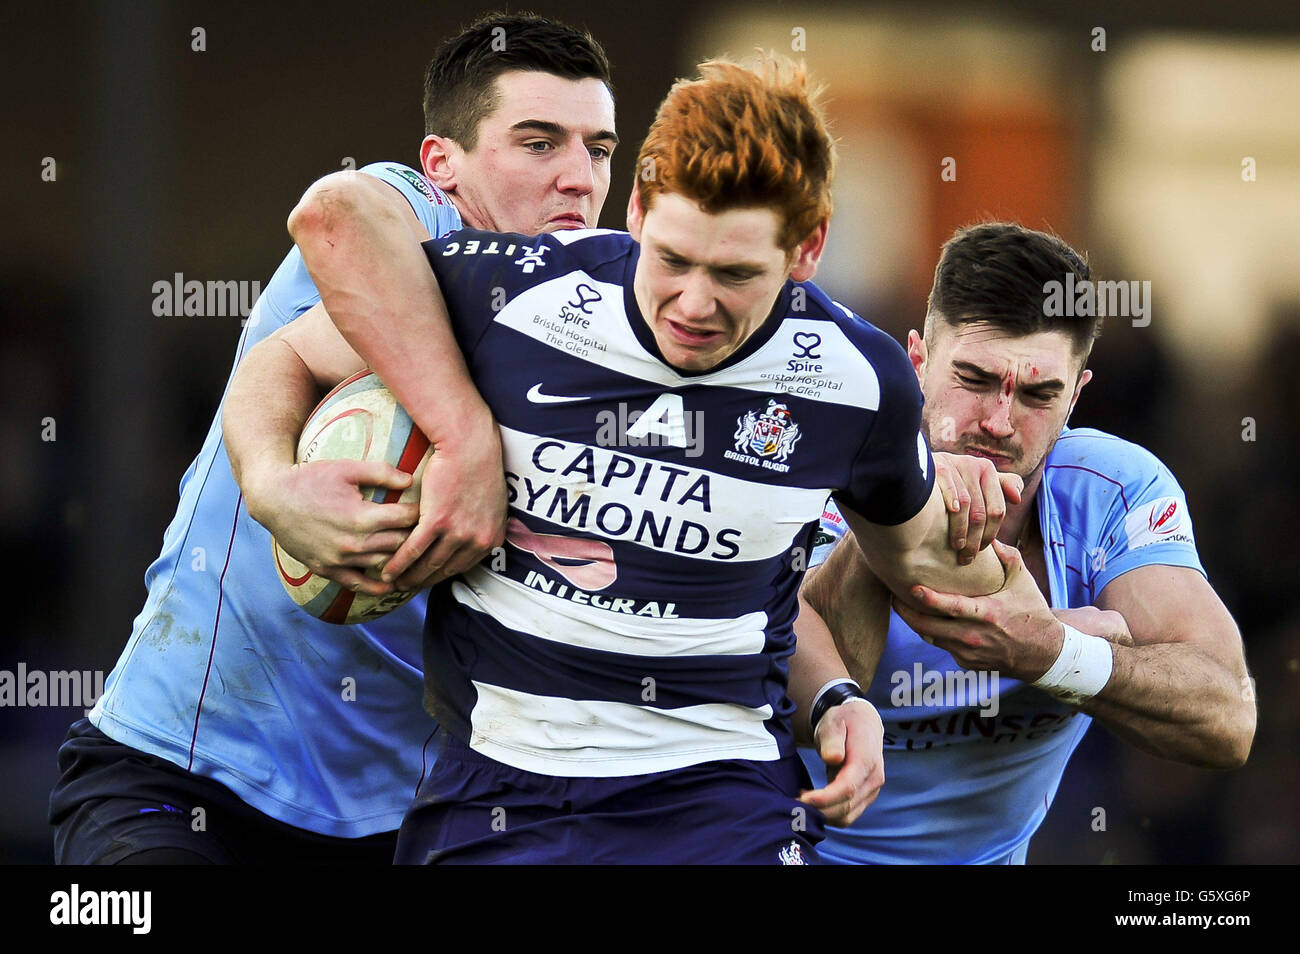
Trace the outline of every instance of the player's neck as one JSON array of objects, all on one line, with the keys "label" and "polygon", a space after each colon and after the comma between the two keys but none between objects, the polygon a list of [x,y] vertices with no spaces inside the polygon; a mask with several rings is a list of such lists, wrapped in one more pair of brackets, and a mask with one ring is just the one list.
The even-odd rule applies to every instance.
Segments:
[{"label": "player's neck", "polygon": [[462,227],[482,231],[503,231],[495,227],[489,217],[480,214],[476,208],[461,195],[454,191],[448,191],[444,190],[444,194],[452,201],[461,219]]},{"label": "player's neck", "polygon": [[481,231],[494,231],[486,221],[475,214],[473,210],[460,204],[457,204],[463,227],[466,228]]}]

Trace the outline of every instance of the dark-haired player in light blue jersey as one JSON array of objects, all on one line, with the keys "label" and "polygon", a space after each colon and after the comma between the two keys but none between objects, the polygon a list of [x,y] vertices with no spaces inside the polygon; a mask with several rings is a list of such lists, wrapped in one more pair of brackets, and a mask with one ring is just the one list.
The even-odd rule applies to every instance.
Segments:
[{"label": "dark-haired player in light blue jersey", "polygon": [[[59,757],[62,776],[50,800],[57,861],[70,863],[221,862],[389,862],[401,818],[430,759],[423,747],[436,727],[421,710],[420,638],[425,597],[370,624],[342,627],[317,621],[298,609],[281,588],[272,565],[269,532],[251,517],[233,476],[219,420],[214,420],[202,449],[182,480],[180,505],[146,578],[149,594],[129,641],[90,717],[74,725]],[[465,225],[539,232],[595,225],[609,186],[609,157],[616,143],[608,61],[591,36],[538,17],[501,15],[484,19],[440,47],[427,70],[422,171],[383,162],[351,174],[375,191],[379,212],[417,240],[446,235]],[[278,489],[285,499],[265,520],[292,553],[300,533],[327,533],[332,555],[312,567],[343,582],[358,584],[375,551],[391,552],[418,515],[415,507],[363,504],[357,485],[403,486],[403,478],[381,466],[328,462],[297,469]],[[449,465],[459,459],[469,479],[444,469],[439,496],[467,488],[444,530],[443,547],[468,567],[490,546],[500,508],[495,496],[479,500],[473,444],[457,443],[453,418],[434,436]],[[296,246],[271,279],[249,317],[235,360],[319,302],[321,295]],[[499,461],[499,447],[487,444],[488,461]],[[324,514],[339,514],[339,525],[322,522]]]},{"label": "dark-haired player in light blue jersey", "polygon": [[[372,313],[387,313],[382,284],[362,296],[325,296],[326,307],[278,337],[294,354],[260,347],[241,371],[226,412],[228,434],[240,428],[239,453],[283,467],[292,427],[275,434],[257,383],[307,371],[322,387],[369,361],[419,423],[474,406],[453,356],[460,355],[495,420],[503,449],[502,489],[510,513],[503,559],[486,561],[434,591],[425,635],[427,703],[450,737],[403,824],[398,861],[800,863],[814,860],[822,817],[798,799],[807,782],[795,751],[794,696],[822,729],[832,718],[876,719],[859,697],[796,673],[813,617],[797,616],[803,563],[828,495],[835,494],[856,531],[900,593],[917,580],[985,594],[1002,584],[1002,569],[990,552],[958,568],[927,448],[920,437],[920,393],[901,347],[809,284],[826,239],[833,149],[800,67],[770,60],[759,72],[716,61],[670,91],[641,150],[627,233],[585,231],[534,237],[466,231],[423,245],[432,267],[429,309],[396,332]],[[340,246],[304,238],[304,256],[328,263]]]},{"label": "dark-haired player in light blue jersey", "polygon": [[[992,541],[1009,572],[1004,590],[976,601],[923,589],[916,593],[924,612],[899,604],[885,634],[862,628],[856,606],[875,602],[880,587],[854,544],[837,512],[828,512],[814,564],[831,557],[809,575],[805,596],[823,613],[884,721],[885,785],[871,809],[849,828],[831,828],[822,857],[844,863],[1021,863],[1057,791],[1067,761],[1094,718],[1148,753],[1196,765],[1225,768],[1245,762],[1255,727],[1255,707],[1237,627],[1204,576],[1183,491],[1169,470],[1144,448],[1096,430],[1063,426],[1092,372],[1084,369],[1101,317],[1051,317],[1043,302],[1051,284],[1072,275],[1082,288],[1091,276],[1081,257],[1056,237],[1001,222],[961,230],[943,247],[923,334],[911,333],[908,350],[926,398],[925,427],[932,449],[982,457],[985,470],[1019,474],[1026,481],[1021,499],[1005,506],[993,482],[970,480],[976,510],[995,512],[995,518],[953,542],[968,554]],[[821,760],[805,758],[815,780]]]}]

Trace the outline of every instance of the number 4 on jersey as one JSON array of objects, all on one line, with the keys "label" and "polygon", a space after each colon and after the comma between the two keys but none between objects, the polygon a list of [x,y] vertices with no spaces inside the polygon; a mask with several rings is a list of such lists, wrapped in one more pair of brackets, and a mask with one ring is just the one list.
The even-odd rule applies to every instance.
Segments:
[{"label": "number 4 on jersey", "polygon": [[628,438],[642,440],[653,434],[658,436],[659,443],[682,448],[687,447],[687,437],[683,401],[680,395],[672,393],[663,393],[627,429],[626,434]]}]

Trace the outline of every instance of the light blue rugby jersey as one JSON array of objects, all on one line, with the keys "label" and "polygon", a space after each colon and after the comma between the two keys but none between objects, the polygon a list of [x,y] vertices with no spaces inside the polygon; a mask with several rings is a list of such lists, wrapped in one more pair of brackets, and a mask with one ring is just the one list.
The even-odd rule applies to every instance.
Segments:
[{"label": "light blue rugby jersey", "polygon": [[718,759],[773,760],[794,754],[786,681],[803,560],[830,491],[835,490],[867,518],[883,525],[904,522],[923,508],[933,485],[931,459],[919,436],[920,392],[906,355],[894,340],[832,302],[814,285],[787,282],[765,324],[731,357],[706,373],[680,373],[665,363],[631,293],[638,248],[627,233],[589,230],[533,238],[466,231],[426,246],[475,381],[500,423],[511,511],[504,560],[485,561],[431,599],[425,658],[431,710],[448,730],[482,754],[520,769],[555,776],[615,777],[665,771]]},{"label": "light blue rugby jersey", "polygon": [[[232,474],[221,432],[219,408],[200,453],[182,478],[177,514],[165,533],[162,552],[146,573],[148,597],[127,645],[89,719],[110,737],[224,784],[251,806],[283,822],[326,835],[360,837],[397,828],[422,774],[422,748],[435,726],[421,708],[420,636],[426,599],[423,594],[376,622],[345,627],[318,621],[296,607],[277,580],[268,532],[249,517]],[[252,309],[235,358],[321,300],[295,246],[277,270]],[[377,163],[361,169],[400,190],[432,237],[460,229],[462,219],[450,199],[414,170],[394,163]],[[345,679],[354,680],[354,699],[345,700]]]},{"label": "light blue rugby jersey", "polygon": [[[1024,863],[1030,839],[1046,815],[1069,758],[1092,721],[1090,717],[1015,679],[974,681],[947,652],[925,643],[892,612],[886,647],[868,694],[884,721],[886,782],[877,799],[849,829],[830,828],[818,854],[826,861],[846,863]],[[1095,429],[1066,429],[1050,454],[1036,500],[1054,609],[1093,605],[1108,583],[1130,570],[1149,565],[1188,567],[1205,574],[1197,554],[1183,491],[1167,467],[1140,446]],[[841,516],[829,508],[819,539],[836,541],[845,533]],[[817,786],[825,783],[824,767],[815,752],[800,750]],[[813,564],[826,558],[834,542],[825,542],[814,555]],[[937,694],[940,679],[954,690],[946,701]],[[967,674],[961,682],[951,680],[950,674]]]}]

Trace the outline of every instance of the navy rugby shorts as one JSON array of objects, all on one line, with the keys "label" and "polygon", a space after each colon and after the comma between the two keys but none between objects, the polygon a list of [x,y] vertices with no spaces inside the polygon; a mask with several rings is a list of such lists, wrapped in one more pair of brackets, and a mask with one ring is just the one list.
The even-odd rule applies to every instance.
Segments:
[{"label": "navy rugby shorts", "polygon": [[771,762],[732,760],[708,762],[676,770],[618,778],[556,777],[516,769],[480,754],[443,731],[444,747],[399,830],[397,864],[459,863],[468,864],[816,864],[815,846],[824,836],[824,819],[818,810],[797,801],[799,791],[812,786],[797,755]]},{"label": "navy rugby shorts", "polygon": [[221,783],[190,773],[165,759],[152,756],[111,739],[84,718],[73,724],[58,754],[60,777],[51,794],[49,820],[54,829],[55,862],[68,864],[391,864],[397,834],[384,833],[356,839],[330,837],[285,824],[252,808]]}]

